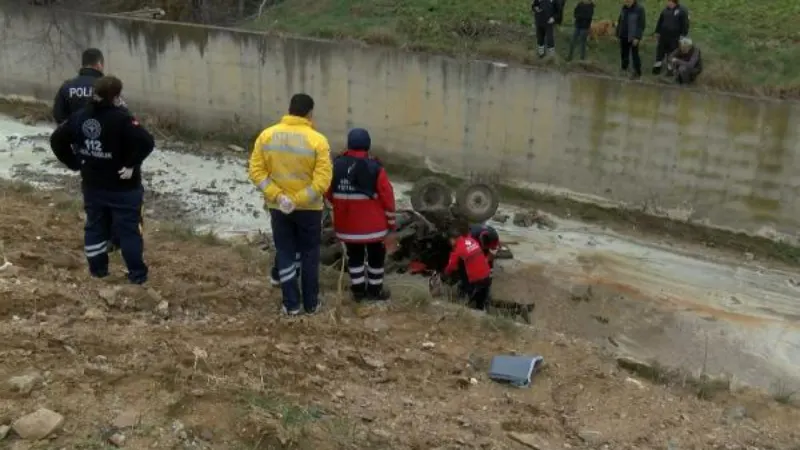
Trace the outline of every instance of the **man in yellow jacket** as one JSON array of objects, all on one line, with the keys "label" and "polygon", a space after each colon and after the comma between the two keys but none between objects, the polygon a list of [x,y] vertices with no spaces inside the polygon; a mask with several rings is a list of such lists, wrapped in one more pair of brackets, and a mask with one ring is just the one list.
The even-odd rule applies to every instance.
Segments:
[{"label": "man in yellow jacket", "polygon": [[[265,129],[256,140],[249,162],[249,178],[263,194],[270,213],[274,242],[277,255],[278,279],[282,288],[284,313],[291,316],[299,315],[303,308],[308,315],[316,312],[319,306],[319,274],[323,197],[332,180],[332,167],[329,144],[326,137],[314,129],[311,121],[314,107],[314,100],[308,94],[295,94],[291,99],[288,114],[277,124]],[[297,252],[301,257],[296,261]],[[302,284],[298,282],[298,273]]]}]

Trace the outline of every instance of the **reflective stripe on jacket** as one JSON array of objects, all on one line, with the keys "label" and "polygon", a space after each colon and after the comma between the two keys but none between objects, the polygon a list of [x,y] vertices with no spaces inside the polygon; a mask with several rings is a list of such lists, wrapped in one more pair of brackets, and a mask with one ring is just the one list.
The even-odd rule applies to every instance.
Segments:
[{"label": "reflective stripe on jacket", "polygon": [[301,117],[285,115],[279,123],[264,130],[256,140],[249,160],[249,179],[263,192],[267,208],[278,208],[277,198],[281,193],[290,198],[298,210],[323,210],[323,196],[331,183],[332,175],[332,167],[329,143],[325,136],[313,129],[311,121]]}]

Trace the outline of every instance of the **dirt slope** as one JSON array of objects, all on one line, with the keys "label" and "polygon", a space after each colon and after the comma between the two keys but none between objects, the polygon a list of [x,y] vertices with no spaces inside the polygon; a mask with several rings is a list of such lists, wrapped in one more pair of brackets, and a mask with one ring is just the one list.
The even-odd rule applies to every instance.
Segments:
[{"label": "dirt slope", "polygon": [[[707,400],[698,399],[691,390],[649,383],[618,368],[615,361],[586,344],[549,330],[522,329],[506,319],[472,315],[459,307],[432,304],[423,296],[396,289],[398,299],[389,308],[357,307],[328,295],[325,313],[314,317],[290,320],[277,317],[278,298],[266,282],[267,259],[251,246],[225,244],[154,223],[147,226],[147,256],[154,274],[149,289],[125,287],[122,273],[105,283],[88,279],[82,258],[80,213],[68,198],[3,185],[0,197],[0,235],[13,268],[0,273],[0,428],[43,406],[65,416],[63,427],[41,442],[22,440],[12,432],[0,442],[0,449],[103,449],[112,435],[125,448],[267,449],[274,448],[355,449],[513,448],[716,449],[793,449],[800,440],[798,410],[752,393],[724,393]],[[490,382],[484,374],[491,356],[510,352],[541,353],[548,364],[529,389],[512,389]],[[32,382],[20,392],[11,378],[27,375]],[[516,442],[537,437],[538,448]],[[330,289],[336,280],[328,274],[326,283]]]}]

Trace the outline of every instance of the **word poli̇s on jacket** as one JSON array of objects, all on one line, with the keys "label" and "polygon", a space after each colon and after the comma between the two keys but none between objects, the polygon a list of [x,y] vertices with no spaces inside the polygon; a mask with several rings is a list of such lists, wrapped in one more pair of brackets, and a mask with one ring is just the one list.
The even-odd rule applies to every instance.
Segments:
[{"label": "word poli\u0307s on jacket", "polygon": [[313,129],[311,121],[302,117],[285,115],[279,123],[265,129],[256,140],[249,161],[249,178],[263,193],[267,208],[278,209],[277,197],[282,194],[287,196],[298,210],[323,210],[323,196],[331,183],[332,175],[332,167],[329,143],[325,136]]}]

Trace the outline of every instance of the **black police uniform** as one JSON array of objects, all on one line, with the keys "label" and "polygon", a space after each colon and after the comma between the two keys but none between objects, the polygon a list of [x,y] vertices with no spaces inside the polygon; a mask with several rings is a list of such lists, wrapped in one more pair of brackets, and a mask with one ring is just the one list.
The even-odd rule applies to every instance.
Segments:
[{"label": "black police uniform", "polygon": [[82,68],[79,72],[78,76],[64,82],[59,89],[56,95],[53,106],[52,115],[56,123],[60,124],[69,118],[70,115],[87,106],[92,98],[93,92],[93,85],[96,80],[104,75],[101,71],[91,68]]},{"label": "black police uniform", "polygon": [[[119,237],[122,254],[128,269],[129,281],[140,284],[147,280],[148,269],[143,260],[143,242],[140,225],[141,221],[143,193],[140,166],[154,149],[154,139],[126,109],[109,104],[92,102],[85,108],[71,115],[65,122],[58,126],[51,136],[51,148],[57,158],[71,170],[80,171],[86,217],[85,236],[85,252],[92,276],[101,277],[108,275],[108,259],[107,249],[112,231]],[[128,179],[121,179],[119,172],[122,168],[133,168],[133,175]]]}]

